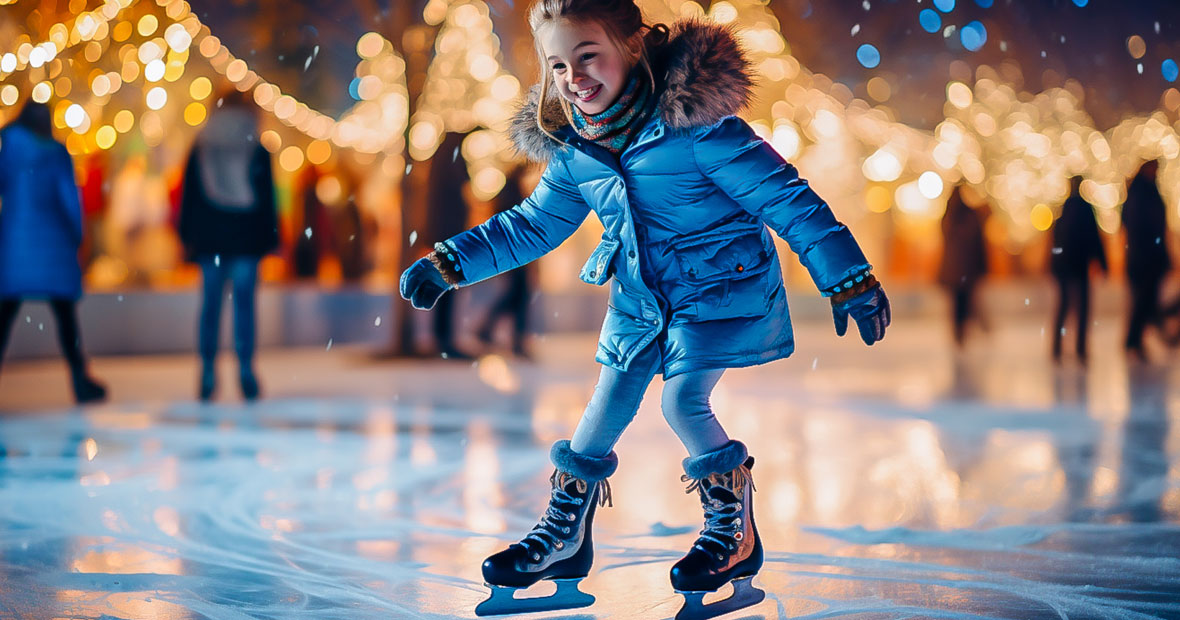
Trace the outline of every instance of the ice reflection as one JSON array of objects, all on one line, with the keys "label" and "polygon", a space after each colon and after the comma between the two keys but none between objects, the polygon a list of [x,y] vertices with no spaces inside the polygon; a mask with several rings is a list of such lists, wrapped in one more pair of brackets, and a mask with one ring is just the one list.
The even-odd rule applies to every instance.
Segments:
[{"label": "ice reflection", "polygon": [[[432,387],[416,387],[393,399],[308,398],[270,401],[239,408],[170,403],[120,412],[115,409],[0,419],[0,614],[50,618],[314,617],[318,618],[467,617],[483,595],[479,561],[531,529],[548,499],[548,444],[572,432],[593,386],[593,364],[513,365],[518,391],[490,388],[466,365],[431,367]],[[1178,371],[1096,359],[1092,368],[1046,369],[1018,338],[998,334],[995,348],[960,357],[928,349],[929,339],[906,337],[883,344],[884,365],[821,339],[817,365],[805,358],[727,373],[712,402],[729,433],[746,441],[756,459],[756,515],[769,554],[759,579],[772,596],[750,616],[945,616],[1040,617],[1056,609],[1071,616],[1180,615],[1166,594],[1180,589],[1180,451]],[[700,526],[699,503],[682,489],[680,459],[686,454],[659,414],[658,380],[618,448],[622,467],[612,481],[615,502],[596,518],[597,568],[584,585],[600,599],[587,613],[600,618],[664,618],[674,614],[679,602],[668,586],[667,569],[691,544]],[[582,359],[586,349],[570,347],[568,359]]]}]

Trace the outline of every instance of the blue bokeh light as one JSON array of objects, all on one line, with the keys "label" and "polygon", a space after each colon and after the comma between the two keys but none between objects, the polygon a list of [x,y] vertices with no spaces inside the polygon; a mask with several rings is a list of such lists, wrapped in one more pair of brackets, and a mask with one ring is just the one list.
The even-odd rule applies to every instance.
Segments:
[{"label": "blue bokeh light", "polygon": [[1161,70],[1162,74],[1165,80],[1169,82],[1175,82],[1180,76],[1180,67],[1174,59],[1167,59],[1162,63]]},{"label": "blue bokeh light", "polygon": [[985,26],[979,21],[973,21],[962,27],[960,33],[960,37],[963,47],[973,52],[977,51],[983,47],[987,40],[987,31]]},{"label": "blue bokeh light", "polygon": [[355,100],[360,101],[361,99],[359,92],[360,78],[358,77],[353,79],[349,85],[348,90],[350,96]]},{"label": "blue bokeh light", "polygon": [[1084,7],[1088,5],[1089,0],[1073,0],[1073,2],[1076,6],[1080,7]]},{"label": "blue bokeh light", "polygon": [[919,14],[919,19],[921,27],[928,33],[934,33],[938,32],[942,25],[941,16],[935,11],[931,9],[923,9]]},{"label": "blue bokeh light", "polygon": [[976,2],[980,7],[985,8],[991,8],[993,5],[993,0],[976,0]]},{"label": "blue bokeh light", "polygon": [[876,47],[870,44],[863,44],[858,49],[856,53],[858,61],[866,68],[874,68],[878,66],[881,58],[880,53]]},{"label": "blue bokeh light", "polygon": [[954,10],[956,4],[955,0],[934,0],[933,4],[938,10],[943,12],[948,13]]}]

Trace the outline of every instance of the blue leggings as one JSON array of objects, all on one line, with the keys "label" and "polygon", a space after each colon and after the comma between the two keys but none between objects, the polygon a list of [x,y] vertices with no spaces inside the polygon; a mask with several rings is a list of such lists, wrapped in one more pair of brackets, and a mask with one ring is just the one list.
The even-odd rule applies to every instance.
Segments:
[{"label": "blue leggings", "polygon": [[220,321],[225,286],[227,281],[232,282],[234,338],[235,351],[243,368],[249,368],[255,349],[255,294],[257,283],[257,269],[259,258],[254,256],[221,256],[203,256],[199,258],[203,279],[203,301],[199,322],[199,350],[204,366],[212,366],[217,352]]},{"label": "blue leggings", "polygon": [[[656,372],[659,361],[656,346],[650,346],[634,359],[629,370],[624,372],[607,366],[603,367],[592,397],[572,437],[571,445],[572,451],[590,456],[603,457],[610,453],[623,431],[634,418],[647,387]],[[661,405],[665,419],[693,457],[717,450],[728,442],[729,438],[710,408],[709,396],[725,369],[717,369],[685,373],[666,380],[663,391]]]}]

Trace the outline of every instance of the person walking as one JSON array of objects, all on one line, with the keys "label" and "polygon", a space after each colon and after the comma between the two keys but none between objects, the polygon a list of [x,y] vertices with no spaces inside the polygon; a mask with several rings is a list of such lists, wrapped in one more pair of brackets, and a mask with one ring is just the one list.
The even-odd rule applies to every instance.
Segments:
[{"label": "person walking", "polygon": [[1122,222],[1125,232],[1126,254],[1126,270],[1131,296],[1131,304],[1125,346],[1128,355],[1143,361],[1147,358],[1142,338],[1149,324],[1159,324],[1160,310],[1160,287],[1172,264],[1165,242],[1166,229],[1166,209],[1156,184],[1158,161],[1152,160],[1143,164],[1131,182],[1122,213]]},{"label": "person walking", "polygon": [[[512,351],[516,356],[528,359],[530,355],[525,345],[528,320],[528,307],[532,297],[533,269],[527,265],[511,271],[501,276],[508,281],[505,289],[491,306],[477,334],[480,340],[486,345],[492,345],[495,326],[504,317],[511,318],[513,327],[512,338]],[[496,212],[500,213],[510,210],[525,199],[522,184],[528,170],[527,166],[519,165],[509,174],[506,185],[496,199]]]},{"label": "person walking", "polygon": [[1087,337],[1090,300],[1090,265],[1096,261],[1103,273],[1107,273],[1107,263],[1092,206],[1080,196],[1082,177],[1071,178],[1071,193],[1062,206],[1061,214],[1053,228],[1053,245],[1050,258],[1050,270],[1056,281],[1059,294],[1053,334],[1052,354],[1054,361],[1060,361],[1066,320],[1069,314],[1074,314],[1077,320],[1076,355],[1084,362],[1087,356]]},{"label": "person walking", "polygon": [[952,301],[952,317],[954,341],[957,346],[963,345],[966,322],[978,313],[974,298],[979,281],[987,274],[986,250],[983,233],[983,224],[978,213],[963,201],[960,187],[955,187],[949,199],[942,223],[944,250],[939,272],[939,283],[948,293]]},{"label": "person walking", "polygon": [[221,106],[211,117],[192,148],[184,176],[179,224],[179,233],[188,259],[200,265],[203,282],[203,300],[198,331],[201,366],[199,397],[203,402],[212,398],[216,388],[215,358],[217,353],[221,310],[226,283],[231,282],[234,311],[234,342],[239,364],[239,378],[242,394],[248,400],[256,399],[261,391],[252,365],[255,348],[255,303],[258,261],[278,246],[277,217],[273,175],[269,153],[260,145],[257,112],[245,95],[235,90],[223,97]]},{"label": "person walking", "polygon": [[83,225],[80,198],[72,160],[66,148],[52,137],[51,110],[44,104],[28,101],[13,123],[0,130],[0,295],[0,362],[3,358],[15,318],[23,301],[31,299],[47,300],[55,318],[61,350],[69,366],[74,397],[77,403],[101,401],[106,398],[106,388],[88,374],[76,313],[76,304],[82,294],[78,252],[83,239]]}]

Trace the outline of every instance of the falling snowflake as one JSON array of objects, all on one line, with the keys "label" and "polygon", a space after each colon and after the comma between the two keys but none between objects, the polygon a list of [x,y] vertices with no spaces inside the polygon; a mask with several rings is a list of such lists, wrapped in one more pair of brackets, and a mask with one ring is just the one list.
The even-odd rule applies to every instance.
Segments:
[{"label": "falling snowflake", "polygon": [[410,232],[409,239],[409,243],[412,247],[415,244],[418,238],[418,234],[416,230]]}]

